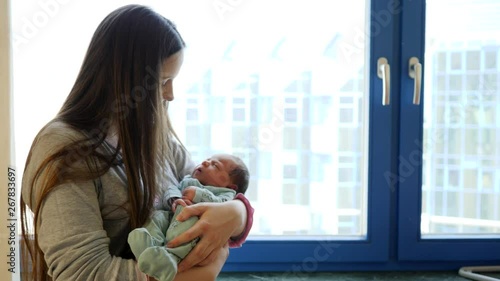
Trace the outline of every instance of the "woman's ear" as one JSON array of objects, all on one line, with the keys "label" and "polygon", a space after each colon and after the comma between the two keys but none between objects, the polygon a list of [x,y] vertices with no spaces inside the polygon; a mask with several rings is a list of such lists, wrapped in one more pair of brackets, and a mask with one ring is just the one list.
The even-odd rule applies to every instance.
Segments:
[{"label": "woman's ear", "polygon": [[227,187],[236,191],[237,191],[238,187],[236,184],[231,184]]}]

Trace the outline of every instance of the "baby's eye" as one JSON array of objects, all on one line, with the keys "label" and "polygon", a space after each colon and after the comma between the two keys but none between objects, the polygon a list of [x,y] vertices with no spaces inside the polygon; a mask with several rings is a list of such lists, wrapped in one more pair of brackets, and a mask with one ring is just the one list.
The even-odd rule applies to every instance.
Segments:
[{"label": "baby's eye", "polygon": [[170,79],[166,79],[161,82],[162,87],[165,86]]}]

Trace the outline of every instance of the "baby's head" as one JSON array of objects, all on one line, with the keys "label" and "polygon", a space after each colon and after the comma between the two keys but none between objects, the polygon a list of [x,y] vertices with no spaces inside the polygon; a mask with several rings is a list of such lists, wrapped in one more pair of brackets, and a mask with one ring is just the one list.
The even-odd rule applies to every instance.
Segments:
[{"label": "baby's head", "polygon": [[192,177],[198,179],[201,184],[219,187],[225,187],[233,189],[238,193],[245,193],[248,187],[249,179],[249,172],[246,166],[242,160],[235,156],[227,154],[216,154],[205,160],[200,164],[196,166],[192,174]]}]

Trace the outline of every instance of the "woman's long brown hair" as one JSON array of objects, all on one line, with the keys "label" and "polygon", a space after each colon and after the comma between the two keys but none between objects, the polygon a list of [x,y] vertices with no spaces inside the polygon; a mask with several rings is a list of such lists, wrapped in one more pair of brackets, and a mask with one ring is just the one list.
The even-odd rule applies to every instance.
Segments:
[{"label": "woman's long brown hair", "polygon": [[[175,135],[170,125],[160,93],[159,78],[163,61],[184,47],[184,43],[172,22],[146,7],[138,5],[128,5],[115,10],[104,19],[94,33],[75,83],[62,107],[56,117],[57,120],[82,133],[82,138],[68,144],[46,158],[39,167],[30,167],[37,170],[30,186],[31,193],[36,193],[36,202],[32,202],[30,211],[25,201],[21,198],[22,252],[23,280],[51,280],[43,254],[38,243],[38,223],[41,204],[55,186],[68,181],[73,182],[95,180],[106,173],[113,165],[117,165],[118,155],[121,154],[127,179],[129,201],[126,208],[130,218],[130,227],[134,228],[144,224],[152,211],[157,182],[160,177],[161,166],[169,157],[168,148],[169,138]],[[103,154],[102,145],[112,129],[118,136],[118,145],[114,153]],[[82,162],[86,165],[85,172],[75,170]],[[26,163],[26,167],[30,166],[31,150]],[[38,135],[33,142],[32,150],[38,140]],[[31,259],[31,275],[28,264]]]}]

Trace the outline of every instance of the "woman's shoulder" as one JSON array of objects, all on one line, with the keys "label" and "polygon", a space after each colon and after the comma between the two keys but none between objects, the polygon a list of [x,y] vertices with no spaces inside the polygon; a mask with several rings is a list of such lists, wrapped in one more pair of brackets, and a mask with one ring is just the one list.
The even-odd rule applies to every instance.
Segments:
[{"label": "woman's shoulder", "polygon": [[81,138],[85,135],[84,134],[83,132],[79,130],[60,120],[54,119],[50,121],[40,130],[39,135],[46,136],[60,137],[73,138]]},{"label": "woman's shoulder", "polygon": [[80,140],[84,138],[84,133],[59,120],[54,119],[48,122],[39,132],[35,138],[33,143],[32,148],[47,149],[55,149],[60,148],[73,142]]},{"label": "woman's shoulder", "polygon": [[47,123],[38,133],[34,139],[29,152],[27,160],[26,160],[24,173],[22,181],[22,192],[25,202],[29,202],[30,206],[34,199],[34,194],[30,194],[33,187],[33,180],[38,172],[40,167],[55,153],[65,146],[82,137],[83,135],[79,132],[63,122],[55,120],[52,120]]},{"label": "woman's shoulder", "polygon": [[38,133],[34,139],[31,146],[26,163],[26,173],[37,171],[38,167],[53,155],[57,153],[62,149],[84,138],[84,134],[75,129],[63,122],[56,120],[52,120],[45,125]]}]

